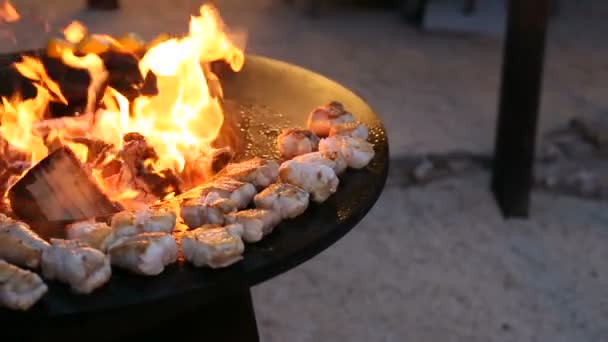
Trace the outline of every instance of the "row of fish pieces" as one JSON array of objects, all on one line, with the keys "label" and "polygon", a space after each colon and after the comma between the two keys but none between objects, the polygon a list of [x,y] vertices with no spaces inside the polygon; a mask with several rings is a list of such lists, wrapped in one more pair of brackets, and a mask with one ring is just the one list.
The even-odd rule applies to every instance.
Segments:
[{"label": "row of fish pieces", "polygon": [[95,248],[108,254],[111,258],[112,265],[125,269],[137,274],[148,275],[156,275],[161,273],[167,265],[174,263],[177,259],[177,243],[172,235],[176,225],[176,214],[168,208],[149,208],[144,210],[132,211],[125,211],[117,214],[112,218],[110,226],[104,223],[92,222],[81,222],[69,226],[67,230],[68,238],[86,243]]},{"label": "row of fish pieces", "polygon": [[[74,291],[80,293],[89,293],[103,284],[109,279],[111,272],[109,260],[103,253],[80,242],[57,239],[52,239],[50,244],[42,239],[23,222],[13,220],[2,215],[0,219],[0,257],[3,261],[17,266],[33,268],[40,267],[44,276],[49,279],[55,279],[69,284]],[[30,282],[32,286],[29,292],[23,292],[23,302],[18,302],[18,293],[13,290],[6,288],[1,291],[3,296],[8,296],[1,301],[9,307],[16,306],[22,308],[32,305],[42,286],[37,278],[26,274],[3,264],[3,268],[8,274],[21,275]]]},{"label": "row of fish pieces", "polygon": [[224,224],[226,215],[247,207],[257,193],[257,189],[263,189],[277,180],[280,167],[276,161],[258,158],[254,158],[243,162],[229,164],[220,178],[201,187],[194,197],[184,200],[181,204],[180,215],[185,224],[191,228],[198,227],[204,224]]},{"label": "row of fish pieces", "polygon": [[227,214],[226,218],[227,226],[216,224],[207,224],[184,233],[181,242],[183,254],[185,259],[198,267],[207,266],[213,268],[226,267],[241,260],[245,248],[243,241],[250,243],[259,241],[265,236],[271,233],[281,220],[281,216],[273,210],[263,209],[249,209]]},{"label": "row of fish pieces", "polygon": [[[184,223],[191,228],[195,228],[205,224],[228,224],[237,222],[244,225],[244,237],[247,242],[257,242],[279,223],[281,219],[294,217],[301,214],[308,205],[308,193],[292,185],[279,183],[274,183],[255,196],[248,195],[248,200],[254,199],[257,209],[237,211],[238,207],[229,199],[230,194],[225,194],[223,198],[216,198],[210,201],[210,196],[194,198],[184,201],[181,206],[180,214]],[[240,191],[236,188],[232,191]]]},{"label": "row of fish pieces", "polygon": [[243,182],[226,177],[222,177],[207,185],[203,186],[195,197],[184,200],[181,204],[180,215],[185,224],[191,228],[198,227],[204,224],[223,224],[225,215],[247,207],[257,192],[254,186],[250,183]]}]

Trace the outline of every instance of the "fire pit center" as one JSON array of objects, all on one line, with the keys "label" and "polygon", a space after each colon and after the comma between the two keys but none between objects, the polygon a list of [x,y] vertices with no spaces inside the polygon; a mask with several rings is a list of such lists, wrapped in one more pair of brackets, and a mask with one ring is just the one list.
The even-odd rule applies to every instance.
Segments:
[{"label": "fire pit center", "polygon": [[[24,313],[0,309],[0,319],[7,328],[1,333],[8,337],[33,334],[42,340],[55,338],[67,341],[84,336],[92,336],[99,340],[137,332],[158,322],[167,328],[179,321],[187,321],[183,314],[188,315],[197,310],[212,310],[227,303],[234,293],[246,293],[244,301],[250,300],[248,293],[250,287],[288,270],[316,255],[339,239],[357,224],[373,206],[382,191],[388,173],[388,142],[382,124],[371,108],[359,97],[340,85],[322,76],[293,65],[263,57],[248,55],[244,68],[238,73],[220,73],[226,101],[232,108],[226,111],[234,114],[236,119],[247,127],[246,141],[259,141],[260,136],[284,126],[305,126],[308,112],[318,104],[336,100],[342,102],[358,119],[370,127],[370,141],[374,143],[375,157],[365,169],[348,171],[341,179],[338,191],[321,205],[313,205],[301,216],[281,223],[272,234],[260,242],[247,246],[241,262],[222,270],[201,269],[180,263],[170,266],[159,276],[150,278],[137,276],[118,271],[113,274],[110,282],[97,292],[86,296],[74,295],[65,285],[51,282],[49,292],[36,307]],[[261,145],[245,149],[243,154],[274,153]],[[109,324],[113,329],[99,329],[99,324]],[[226,320],[238,325],[228,316]],[[178,321],[167,323],[171,317]],[[221,322],[216,322],[217,328],[222,326]],[[232,330],[226,326],[224,331]]]},{"label": "fire pit center", "polygon": [[[0,216],[0,266],[4,278],[0,288],[0,305],[20,311],[0,309],[1,339],[78,341],[84,336],[93,341],[175,336],[176,325],[185,337],[188,329],[200,337],[200,322],[206,323],[202,339],[250,341],[258,340],[249,288],[302,263],[331,245],[356,225],[372,207],[382,191],[388,172],[388,141],[380,120],[364,101],[344,87],[313,72],[286,63],[259,56],[246,56],[228,37],[214,8],[202,5],[201,15],[192,17],[189,36],[149,44],[145,49],[127,51],[131,45],[142,46],[131,35],[116,41],[105,36],[85,35],[82,27],[72,24],[64,31],[67,41],[51,41],[45,52],[35,51],[0,59],[0,72],[7,76],[0,89],[1,95],[21,94],[10,98],[4,96],[0,136],[2,179],[11,186],[8,192],[12,214]],[[84,115],[57,116],[57,112]]]}]

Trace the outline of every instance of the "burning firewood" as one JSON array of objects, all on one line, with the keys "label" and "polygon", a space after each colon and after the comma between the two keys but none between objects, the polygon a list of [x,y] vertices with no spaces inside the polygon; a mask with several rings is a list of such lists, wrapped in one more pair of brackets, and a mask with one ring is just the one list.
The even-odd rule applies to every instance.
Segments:
[{"label": "burning firewood", "polygon": [[170,169],[156,170],[154,164],[158,159],[158,155],[154,149],[141,134],[132,132],[125,135],[123,139],[125,143],[118,155],[119,159],[123,162],[120,176],[123,182],[128,179],[133,182],[133,186],[138,189],[147,194],[151,194],[159,198],[163,198],[168,194],[173,192],[177,194],[181,193],[181,182],[177,175]]},{"label": "burning firewood", "polygon": [[106,217],[118,211],[117,206],[102,192],[89,172],[74,153],[67,147],[63,147],[54,151],[27,172],[9,191],[8,196],[12,208],[17,217],[31,224],[34,230],[44,237],[57,236],[63,236],[63,226],[68,223],[96,217]]}]

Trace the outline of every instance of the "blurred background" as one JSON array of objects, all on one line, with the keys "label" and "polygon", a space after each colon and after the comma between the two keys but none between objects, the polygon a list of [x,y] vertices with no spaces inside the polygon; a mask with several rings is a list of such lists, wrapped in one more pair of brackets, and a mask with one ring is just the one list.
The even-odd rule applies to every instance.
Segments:
[{"label": "blurred background", "polygon": [[[476,12],[466,17],[462,12],[463,0],[431,0],[421,28],[410,24],[396,4],[370,1],[325,0],[321,8],[311,8],[306,0],[216,0],[217,5],[228,26],[247,32],[247,52],[276,58],[314,70],[356,91],[376,110],[388,130],[392,162],[388,185],[374,209],[350,234],[316,258],[287,273],[253,289],[261,341],[608,341],[608,19],[608,0],[561,0],[559,10],[551,18],[548,33],[540,121],[537,173],[531,218],[527,220],[503,220],[489,190],[489,173],[485,162],[492,152],[501,68],[505,12],[503,0],[479,0]],[[150,40],[161,32],[186,33],[189,14],[197,12],[202,0],[122,0],[120,11],[87,11],[83,0],[13,0],[23,20],[1,26],[1,53],[41,47],[73,20],[80,20],[94,32],[116,35],[133,31]]]}]

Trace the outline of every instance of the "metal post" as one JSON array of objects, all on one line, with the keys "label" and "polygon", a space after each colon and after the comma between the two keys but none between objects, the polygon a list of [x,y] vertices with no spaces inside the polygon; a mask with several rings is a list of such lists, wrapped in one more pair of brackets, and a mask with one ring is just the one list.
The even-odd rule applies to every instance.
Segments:
[{"label": "metal post", "polygon": [[535,151],[535,144],[541,88],[546,33],[551,0],[509,0],[507,31],[505,39],[499,112],[497,123],[493,170],[492,186],[497,202],[505,217],[527,217],[529,213],[530,193],[533,182],[533,167]]}]

